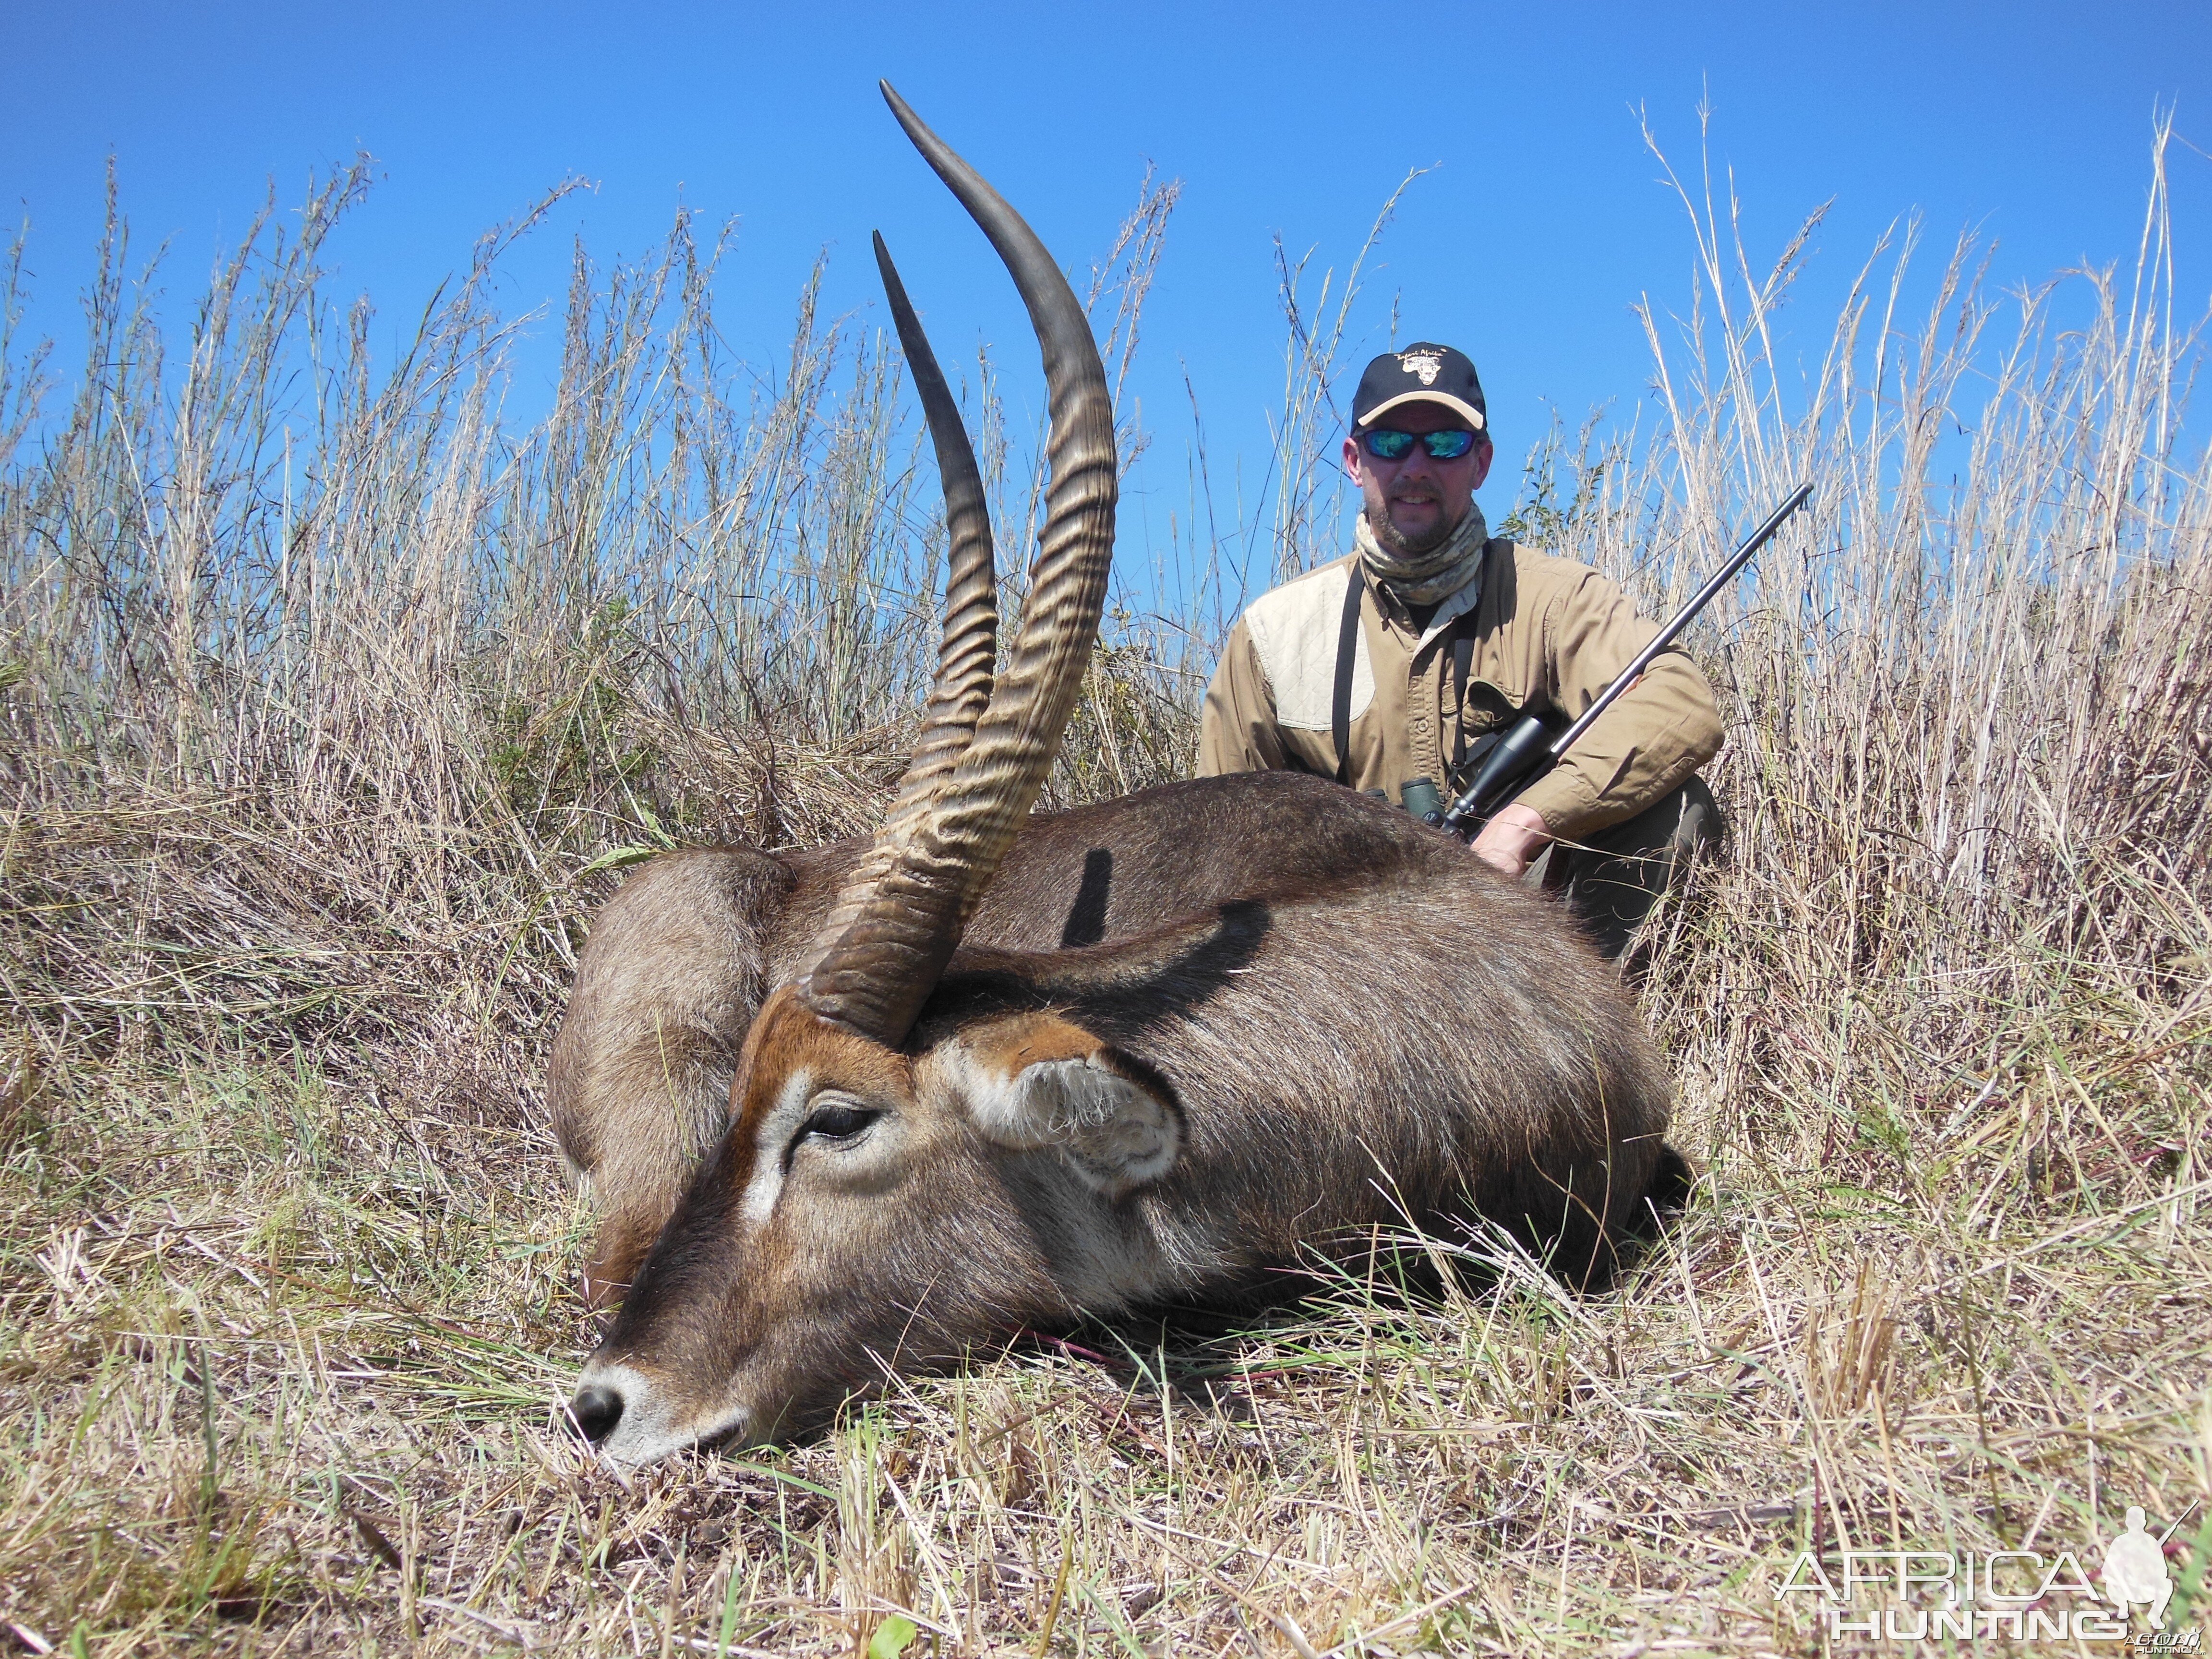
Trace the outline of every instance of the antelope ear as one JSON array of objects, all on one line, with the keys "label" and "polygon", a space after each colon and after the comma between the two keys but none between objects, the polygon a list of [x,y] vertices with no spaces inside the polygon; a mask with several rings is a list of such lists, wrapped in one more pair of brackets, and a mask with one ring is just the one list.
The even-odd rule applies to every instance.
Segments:
[{"label": "antelope ear", "polygon": [[958,1042],[964,1095],[972,1120],[983,1135],[1000,1145],[1019,1150],[1057,1149],[1085,1183],[1111,1200],[1167,1173],[1181,1148],[1179,1117],[1164,1089],[1140,1074],[1139,1066],[1095,1036],[1056,1016],[1030,1014],[965,1032]]}]

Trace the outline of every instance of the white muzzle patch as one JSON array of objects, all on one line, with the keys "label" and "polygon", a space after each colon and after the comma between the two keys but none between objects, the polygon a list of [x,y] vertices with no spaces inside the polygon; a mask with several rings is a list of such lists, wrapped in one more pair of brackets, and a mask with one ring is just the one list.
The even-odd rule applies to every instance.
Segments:
[{"label": "white muzzle patch", "polygon": [[596,1446],[601,1455],[624,1467],[643,1467],[706,1441],[744,1429],[752,1414],[744,1407],[726,1407],[687,1419],[679,1416],[671,1402],[648,1376],[627,1364],[596,1362],[587,1365],[578,1383],[579,1389],[596,1387],[609,1389],[622,1397],[623,1411],[613,1431]]}]

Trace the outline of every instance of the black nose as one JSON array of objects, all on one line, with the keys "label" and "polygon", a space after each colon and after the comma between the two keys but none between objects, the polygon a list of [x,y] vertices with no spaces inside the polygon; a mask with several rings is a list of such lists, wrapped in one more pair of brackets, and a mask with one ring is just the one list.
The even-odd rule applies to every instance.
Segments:
[{"label": "black nose", "polygon": [[621,1394],[608,1387],[596,1385],[579,1389],[569,1405],[569,1413],[577,1431],[594,1445],[603,1442],[617,1426],[625,1406]]}]

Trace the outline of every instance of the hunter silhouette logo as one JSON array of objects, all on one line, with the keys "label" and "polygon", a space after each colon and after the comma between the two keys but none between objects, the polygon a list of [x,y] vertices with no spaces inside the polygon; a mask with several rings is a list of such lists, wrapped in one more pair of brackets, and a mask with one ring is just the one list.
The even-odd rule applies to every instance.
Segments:
[{"label": "hunter silhouette logo", "polygon": [[1401,369],[1417,375],[1424,387],[1435,383],[1442,366],[1441,353],[1425,350],[1414,350],[1401,354],[1400,360]]},{"label": "hunter silhouette logo", "polygon": [[2132,1604],[2148,1603],[2150,1623],[2163,1630],[2166,1610],[2174,1589],[2165,1560],[2162,1538],[2154,1537],[2147,1531],[2145,1510],[2134,1505],[2126,1511],[2127,1528],[2109,1545],[2103,1564],[2102,1581],[2120,1619],[2128,1619]]}]

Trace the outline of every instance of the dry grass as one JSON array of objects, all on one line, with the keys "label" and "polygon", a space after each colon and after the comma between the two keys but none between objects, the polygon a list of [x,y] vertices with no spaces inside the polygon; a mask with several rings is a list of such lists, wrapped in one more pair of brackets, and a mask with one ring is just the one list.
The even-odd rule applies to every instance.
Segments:
[{"label": "dry grass", "polygon": [[[1771,1590],[1801,1548],[2101,1549],[2130,1502],[2163,1522],[2212,1501],[2205,1120],[2212,1107],[2212,472],[2177,447],[2196,341],[2169,326],[2158,197],[2133,279],[2088,273],[2007,305],[1981,294],[1965,250],[1916,324],[1903,315],[1904,249],[1877,257],[1813,385],[1778,386],[1767,333],[1796,255],[1759,278],[1706,215],[1696,307],[1680,330],[1654,311],[1662,409],[1656,429],[1601,451],[1541,450],[1515,519],[1665,602],[1801,471],[1820,483],[1817,507],[1699,635],[1734,721],[1717,781],[1735,825],[1727,858],[1659,921],[1645,1004],[1684,1080],[1680,1139],[1706,1172],[1685,1220],[1615,1294],[1578,1301],[1520,1263],[1439,1301],[1358,1285],[1214,1340],[1085,1332],[906,1386],[809,1446],[618,1474],[581,1457],[550,1417],[592,1334],[573,1290],[587,1222],[562,1188],[537,1090],[581,923],[639,848],[727,834],[799,842],[868,825],[898,764],[940,535],[884,350],[804,301],[787,360],[763,376],[723,359],[710,316],[714,252],[681,225],[659,260],[577,279],[556,405],[527,430],[501,418],[502,324],[481,298],[496,240],[393,366],[316,289],[315,245],[361,184],[348,176],[218,273],[172,362],[118,235],[73,400],[30,422],[43,366],[16,342],[0,353],[0,1643],[79,1652],[895,1653],[1024,1654],[1820,1651],[1814,1621]],[[1189,749],[1193,679],[1236,596],[1194,581],[1112,630],[1054,790],[1085,798],[1172,775]],[[1303,485],[1251,522],[1219,523],[1199,459],[1181,569],[1307,556],[1334,520]],[[1127,347],[1171,196],[1149,192],[1094,292]],[[1297,327],[1284,462],[1299,474],[1340,331]],[[976,422],[1011,525],[1035,495],[982,366]],[[2185,1618],[2203,1620],[2204,1507],[2174,1540]]]}]

